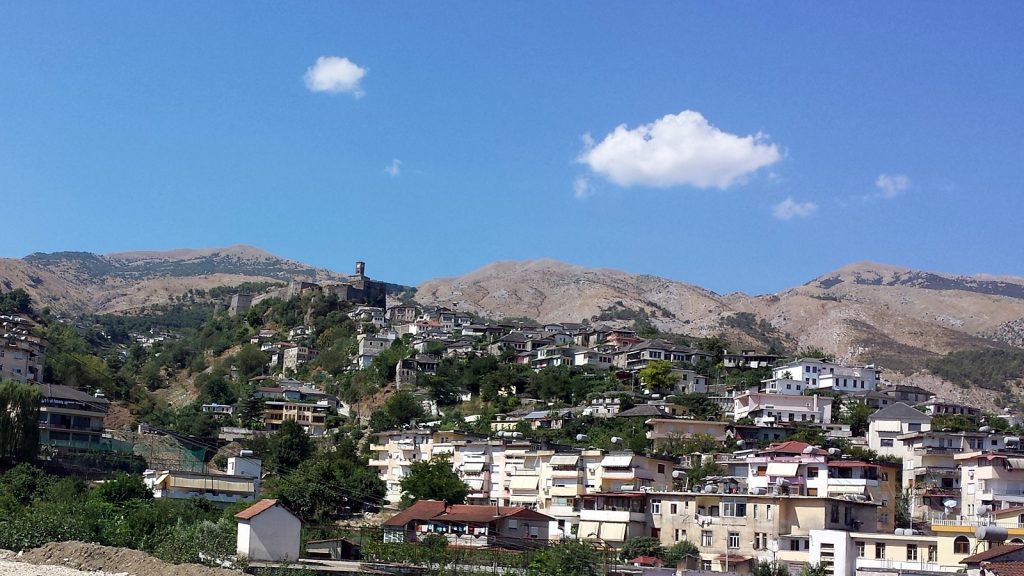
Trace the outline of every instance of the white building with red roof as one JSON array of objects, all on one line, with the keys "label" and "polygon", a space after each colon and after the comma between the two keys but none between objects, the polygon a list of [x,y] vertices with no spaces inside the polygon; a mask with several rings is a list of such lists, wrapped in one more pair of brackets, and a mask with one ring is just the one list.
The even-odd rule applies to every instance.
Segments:
[{"label": "white building with red roof", "polygon": [[275,499],[264,499],[234,515],[238,522],[237,539],[237,555],[250,561],[281,562],[295,562],[300,556],[301,520]]}]

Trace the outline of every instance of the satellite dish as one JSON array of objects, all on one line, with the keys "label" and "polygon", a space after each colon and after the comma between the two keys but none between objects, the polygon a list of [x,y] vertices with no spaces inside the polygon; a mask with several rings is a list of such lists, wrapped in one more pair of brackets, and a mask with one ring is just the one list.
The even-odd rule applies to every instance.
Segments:
[{"label": "satellite dish", "polygon": [[956,500],[948,499],[944,501],[943,502],[943,506],[946,508],[954,508],[958,506],[958,502]]}]

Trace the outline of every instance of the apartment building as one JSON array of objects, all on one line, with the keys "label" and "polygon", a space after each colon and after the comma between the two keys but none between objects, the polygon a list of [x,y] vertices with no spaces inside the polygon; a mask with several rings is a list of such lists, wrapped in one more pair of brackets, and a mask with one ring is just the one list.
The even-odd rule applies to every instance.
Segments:
[{"label": "apartment building", "polygon": [[95,396],[66,386],[53,384],[40,384],[41,399],[39,412],[40,444],[44,444],[80,448],[99,448],[103,442],[104,419],[109,409],[109,401],[101,395]]},{"label": "apartment building", "polygon": [[316,350],[303,346],[295,346],[285,349],[282,353],[283,357],[282,368],[286,370],[290,369],[295,371],[308,362],[316,357]]},{"label": "apartment building", "polygon": [[902,459],[907,458],[909,450],[900,439],[902,435],[931,430],[931,417],[902,402],[898,402],[879,410],[869,416],[868,441],[868,447],[880,455],[893,456]]},{"label": "apartment building", "polygon": [[827,396],[805,396],[777,394],[745,393],[733,398],[733,416],[737,420],[749,417],[758,425],[790,424],[800,423],[824,425],[832,424],[832,398]]},{"label": "apartment building", "polygon": [[[994,452],[970,452],[972,453],[954,454],[953,459],[959,470],[961,493],[957,500],[960,504],[954,512],[958,512],[970,520],[981,520],[991,518],[994,511],[1010,508],[1015,508],[1024,511],[1024,454],[1010,454]],[[1012,520],[1024,519],[1024,515],[1015,515]]]},{"label": "apartment building", "polygon": [[878,369],[874,365],[862,366],[845,366],[821,359],[809,358],[802,358],[778,366],[773,369],[772,379],[777,380],[802,383],[804,389],[827,389],[842,392],[863,392],[877,389],[880,382]]},{"label": "apartment building", "polygon": [[961,475],[955,459],[955,455],[985,450],[998,451],[1005,449],[1005,436],[986,432],[948,432],[929,430],[901,435],[897,439],[905,448],[903,479],[904,487],[913,489],[915,496],[915,514],[925,515],[943,511],[945,500],[959,499],[961,495]]},{"label": "apartment building", "polygon": [[730,423],[721,421],[705,421],[674,418],[650,418],[645,423],[649,429],[646,436],[652,441],[654,450],[658,451],[695,435],[708,435],[720,442],[727,440]]},{"label": "apartment building", "polygon": [[809,559],[812,531],[824,529],[852,532],[863,526],[877,526],[877,504],[838,498],[772,494],[724,493],[718,489],[722,485],[713,485],[698,492],[653,492],[646,495],[649,520],[647,536],[657,537],[665,547],[683,540],[691,541],[700,551],[700,571],[750,573],[759,560],[777,562],[787,566],[792,574],[796,574]]},{"label": "apartment building", "polygon": [[18,316],[0,315],[0,379],[21,382],[42,382],[45,359],[46,341],[32,334],[34,324],[27,319]]},{"label": "apartment building", "polygon": [[263,417],[264,429],[268,431],[275,431],[285,422],[290,420],[300,424],[307,435],[316,437],[321,436],[326,432],[326,419],[330,409],[326,402],[309,403],[305,402],[297,402],[282,400],[269,400],[264,403]]}]

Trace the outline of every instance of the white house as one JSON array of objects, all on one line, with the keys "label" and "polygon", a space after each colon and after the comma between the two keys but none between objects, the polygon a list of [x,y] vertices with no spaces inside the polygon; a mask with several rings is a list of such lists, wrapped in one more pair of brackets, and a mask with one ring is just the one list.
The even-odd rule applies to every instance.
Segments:
[{"label": "white house", "polygon": [[300,552],[301,520],[287,509],[275,499],[264,499],[234,515],[238,522],[237,539],[237,553],[239,557],[254,561],[284,562],[295,561],[299,558]]},{"label": "white house", "polygon": [[733,402],[734,417],[738,420],[749,416],[759,425],[765,425],[790,423],[825,424],[831,424],[831,409],[833,401],[831,397],[823,396],[803,396],[776,394],[753,394],[747,393],[734,397]]},{"label": "white house", "polygon": [[907,449],[899,437],[907,434],[931,430],[931,417],[901,402],[897,402],[887,407],[877,411],[869,417],[868,446],[880,455],[889,455],[904,459],[908,456]]},{"label": "white house", "polygon": [[819,359],[809,358],[802,358],[774,368],[772,380],[785,380],[802,382],[804,389],[830,389],[842,392],[859,392],[874,390],[878,387],[879,379],[878,369],[874,365],[862,366],[846,366]]}]

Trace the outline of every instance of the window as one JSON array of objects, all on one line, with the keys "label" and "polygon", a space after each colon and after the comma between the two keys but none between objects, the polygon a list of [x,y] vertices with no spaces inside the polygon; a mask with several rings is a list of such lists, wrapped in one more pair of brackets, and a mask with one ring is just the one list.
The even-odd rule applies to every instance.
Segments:
[{"label": "window", "polygon": [[767,503],[766,508],[766,519],[768,520],[772,520],[773,518],[773,512],[772,505]]},{"label": "window", "polygon": [[820,470],[816,467],[809,467],[806,472],[808,472],[806,474],[808,478],[816,478],[818,475],[818,470]]},{"label": "window", "polygon": [[650,506],[651,514],[657,515],[661,515],[661,499],[651,499]]},{"label": "window", "polygon": [[839,507],[834,505],[829,507],[830,511],[830,522],[835,523],[839,523]]},{"label": "window", "polygon": [[908,544],[906,548],[906,559],[909,561],[916,561],[918,558],[918,549],[916,544]]},{"label": "window", "polygon": [[954,540],[953,549],[953,554],[969,554],[969,541],[967,537],[960,535]]},{"label": "window", "polygon": [[671,515],[675,515],[678,514],[678,504],[676,503],[671,503],[669,508],[670,512]]},{"label": "window", "polygon": [[880,446],[883,447],[894,447],[894,440],[891,438],[881,438],[880,441]]},{"label": "window", "polygon": [[712,562],[709,560],[702,560],[701,563],[701,570],[703,571],[710,572],[712,569]]},{"label": "window", "polygon": [[885,559],[885,543],[875,543],[875,559]]},{"label": "window", "polygon": [[746,503],[742,500],[722,500],[722,516],[729,517],[746,517]]},{"label": "window", "polygon": [[518,528],[518,520],[516,519],[509,519],[507,522],[507,528],[512,531],[517,530]]},{"label": "window", "polygon": [[921,430],[921,423],[909,423],[908,428],[909,431],[914,432],[920,432]]},{"label": "window", "polygon": [[752,514],[753,512],[753,519],[758,519],[758,510],[759,506],[758,504],[754,504]]},{"label": "window", "polygon": [[666,469],[665,464],[658,464],[657,467],[657,472],[660,474],[664,474]]},{"label": "window", "polygon": [[862,559],[865,555],[865,541],[857,541],[856,544],[857,557]]},{"label": "window", "polygon": [[937,545],[928,545],[928,562],[937,562]]},{"label": "window", "polygon": [[761,547],[761,533],[755,532],[754,537],[753,546],[754,550],[759,550]]},{"label": "window", "polygon": [[701,533],[701,545],[704,547],[709,547],[713,546],[713,540],[712,531],[708,530],[703,530]]},{"label": "window", "polygon": [[740,536],[738,532],[728,532],[728,549],[738,549],[740,546]]}]

